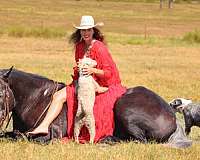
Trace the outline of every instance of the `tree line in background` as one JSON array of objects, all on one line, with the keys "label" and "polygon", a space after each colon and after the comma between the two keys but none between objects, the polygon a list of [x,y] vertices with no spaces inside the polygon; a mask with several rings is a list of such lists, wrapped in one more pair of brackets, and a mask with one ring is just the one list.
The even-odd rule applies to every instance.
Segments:
[{"label": "tree line in background", "polygon": [[[200,3],[200,0],[96,0],[99,1],[119,1],[124,2],[122,1],[127,2],[142,2],[153,3],[151,2],[155,3],[159,3],[159,1],[168,2],[170,1],[176,3]],[[82,0],[78,0],[76,1],[80,1]]]}]

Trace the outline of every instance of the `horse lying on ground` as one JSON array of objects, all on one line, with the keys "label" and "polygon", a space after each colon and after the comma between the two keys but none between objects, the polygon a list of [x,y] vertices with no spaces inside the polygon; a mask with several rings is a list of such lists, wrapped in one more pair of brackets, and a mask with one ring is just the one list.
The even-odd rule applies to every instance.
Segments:
[{"label": "horse lying on ground", "polygon": [[[170,146],[179,148],[183,148],[191,146],[192,142],[188,140],[183,129],[176,121],[175,115],[171,107],[158,95],[145,87],[138,86],[133,88],[128,89],[126,93],[121,96],[117,101],[114,108],[115,120],[115,129],[113,135],[115,135],[106,137],[99,142],[102,142],[120,140],[137,140],[141,142],[146,143],[152,140],[161,143],[165,142]],[[13,112],[13,130],[17,130],[21,133],[24,133],[36,127],[43,119],[45,115],[52,96],[55,91],[65,86],[64,84],[55,82],[44,77],[38,75],[10,69],[0,70],[0,94],[4,95],[0,99],[0,110],[0,120],[4,121],[4,114],[8,114],[5,108],[9,108],[9,112]],[[58,117],[53,122],[49,128],[49,132],[47,136],[39,135],[33,138],[35,141],[46,142],[54,138],[62,138],[67,136],[66,129],[67,125],[67,121],[66,117],[67,113],[67,108],[65,103],[63,109]],[[7,105],[5,104],[10,104],[15,98],[15,106]],[[12,96],[10,99],[4,97],[7,95]],[[8,92],[6,88],[8,88],[13,92]],[[11,95],[13,93],[14,97]]]}]

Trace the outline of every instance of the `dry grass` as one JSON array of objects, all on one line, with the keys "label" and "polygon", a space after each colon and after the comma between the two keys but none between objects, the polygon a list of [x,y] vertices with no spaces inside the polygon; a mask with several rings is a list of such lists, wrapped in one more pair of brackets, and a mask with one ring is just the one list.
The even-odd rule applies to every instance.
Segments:
[{"label": "dry grass", "polygon": [[165,148],[160,145],[156,144],[147,145],[141,144],[136,144],[132,142],[128,143],[123,143],[116,145],[112,146],[92,145],[84,144],[86,145],[78,145],[72,142],[66,144],[62,144],[58,142],[47,146],[43,146],[36,144],[28,142],[9,142],[5,141],[1,143],[1,150],[0,148],[1,153],[0,158],[3,159],[13,160],[13,159],[17,160],[26,159],[32,159],[37,160],[42,159],[55,160],[53,159],[66,160],[79,160],[86,159],[91,160],[89,159],[102,160],[113,160],[111,159],[120,160],[139,160],[143,159],[147,160],[151,159],[155,160],[159,159],[160,160],[166,160],[170,159],[183,160],[194,159],[198,160],[200,157],[198,153],[200,148],[199,149],[199,145],[194,145],[190,148],[186,149],[179,149]]},{"label": "dry grass", "polygon": [[[192,98],[195,102],[199,100],[200,94],[198,91],[200,87],[199,76],[199,66],[200,62],[199,47],[187,46],[171,47],[161,46],[136,45],[123,45],[116,43],[114,44],[108,44],[114,58],[118,65],[122,79],[124,85],[128,87],[143,85],[153,90],[168,101],[176,97]],[[47,146],[43,146],[27,142],[13,142],[3,141],[0,146],[1,156],[11,159],[16,156],[20,157],[19,159],[75,159],[102,159],[102,160],[111,159],[135,159],[178,159],[185,160],[192,157],[196,159],[200,158],[198,152],[200,147],[197,143],[190,148],[185,150],[170,149],[156,144],[151,144],[147,145],[130,143],[124,143],[113,146],[105,146],[77,145],[72,142],[64,145],[58,142]],[[67,43],[65,39],[61,40],[56,39],[52,40],[29,38],[21,38],[23,39],[3,37],[5,38],[0,38],[0,57],[0,68],[7,68],[13,65],[17,68],[25,71],[44,75],[52,79],[69,83],[71,81],[70,76],[72,72],[71,67],[73,66],[72,51],[72,47]],[[192,132],[190,136],[194,141],[199,141],[200,132],[200,128],[193,128]]]},{"label": "dry grass", "polygon": [[[42,1],[36,1],[17,0],[15,1],[1,1],[0,6],[0,26],[5,28],[16,25],[32,26],[31,27],[43,25],[49,27],[58,27],[65,28],[69,34],[72,30],[71,23],[77,22],[80,16],[85,13],[94,15],[99,20],[103,20],[106,25],[103,30],[107,36],[108,42],[108,46],[119,68],[123,84],[128,87],[142,85],[151,89],[168,101],[176,97],[181,97],[190,98],[195,101],[199,101],[200,97],[200,83],[199,78],[200,72],[199,68],[200,64],[199,44],[176,43],[168,42],[168,37],[176,38],[185,34],[185,32],[192,31],[200,26],[200,5],[184,4],[177,4],[173,10],[164,9],[160,12],[158,4],[154,3],[141,3],[119,2],[114,3],[102,1],[95,2],[81,1],[68,1],[62,0],[56,2],[50,0]],[[200,129],[194,126],[190,138],[196,142],[192,147],[184,150],[167,148],[157,144],[145,144],[123,143],[112,146],[90,145],[77,145],[72,142],[65,144],[58,142],[45,146],[40,145],[28,142],[11,142],[6,140],[0,141],[0,159],[5,159],[9,160],[18,159],[65,159],[69,160],[74,159],[97,159],[108,160],[112,159],[121,160],[129,160],[159,159],[163,160],[172,159],[180,160],[195,159],[200,159],[199,153],[200,147],[198,143],[200,135]],[[4,35],[0,37],[0,68],[8,68],[13,65],[17,68],[25,71],[39,74],[55,80],[68,83],[71,81],[72,67],[74,65],[73,54],[73,47],[67,43],[67,38],[53,39],[31,38],[14,38]],[[140,38],[144,36],[144,27],[147,23],[147,30],[149,34],[157,38],[162,37],[162,41],[152,43],[142,43],[139,45],[132,45],[132,43],[127,43],[127,38],[138,34]]]}]

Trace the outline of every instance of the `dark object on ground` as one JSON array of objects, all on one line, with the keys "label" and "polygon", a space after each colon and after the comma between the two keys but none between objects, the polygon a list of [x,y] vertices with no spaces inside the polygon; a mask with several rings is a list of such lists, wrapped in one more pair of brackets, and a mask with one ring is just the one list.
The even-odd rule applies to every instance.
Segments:
[{"label": "dark object on ground", "polygon": [[173,100],[169,103],[172,108],[176,111],[180,113],[183,113],[185,124],[185,131],[188,136],[191,131],[192,126],[196,126],[200,127],[200,104],[198,103],[194,103],[190,100],[182,98],[177,98]]}]

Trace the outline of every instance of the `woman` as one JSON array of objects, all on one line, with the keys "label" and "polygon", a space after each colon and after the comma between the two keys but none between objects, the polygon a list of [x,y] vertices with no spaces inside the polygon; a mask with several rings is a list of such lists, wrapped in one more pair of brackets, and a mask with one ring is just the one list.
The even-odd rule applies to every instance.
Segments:
[{"label": "woman", "polygon": [[[101,139],[109,135],[113,135],[114,125],[114,120],[113,109],[116,99],[120,97],[126,90],[126,88],[122,86],[118,70],[104,42],[104,37],[100,31],[100,30],[95,27],[103,24],[101,23],[95,24],[92,16],[82,16],[80,26],[74,26],[77,30],[72,34],[70,38],[70,42],[73,42],[75,47],[75,61],[77,62],[85,56],[94,59],[97,63],[96,68],[92,68],[88,67],[83,69],[84,74],[88,75],[92,75],[99,85],[104,87],[108,87],[108,91],[100,94],[97,93],[95,99],[94,111],[95,121],[95,130],[96,128],[95,142],[97,142]],[[64,102],[67,101],[68,111],[67,115],[68,119],[68,123],[67,130],[69,138],[73,138],[73,134],[74,120],[77,108],[77,99],[75,91],[76,89],[75,83],[78,78],[78,67],[76,66],[74,70],[73,82],[69,85],[54,94],[52,103],[48,111],[46,116],[41,124],[29,134],[47,134],[50,123],[57,117],[61,110]],[[87,141],[89,140],[89,134],[85,126],[81,131],[80,136],[80,140]]]}]

